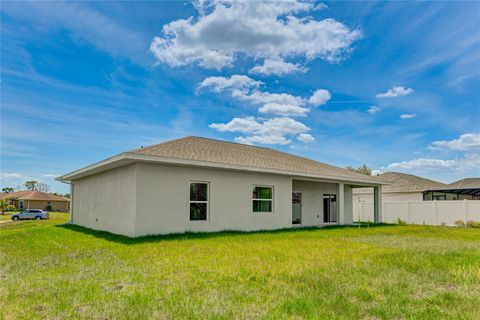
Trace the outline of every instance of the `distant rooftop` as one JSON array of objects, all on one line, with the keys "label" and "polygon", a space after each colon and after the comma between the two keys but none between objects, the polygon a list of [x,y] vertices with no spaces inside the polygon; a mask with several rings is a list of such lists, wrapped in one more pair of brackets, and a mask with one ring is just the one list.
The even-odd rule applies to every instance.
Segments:
[{"label": "distant rooftop", "polygon": [[6,193],[1,193],[0,195],[0,199],[5,199],[28,200],[33,200],[54,201],[70,201],[70,199],[65,197],[57,196],[52,194],[39,191],[16,191],[18,192]]},{"label": "distant rooftop", "polygon": [[[413,175],[395,172],[386,172],[376,177],[380,180],[389,184],[382,187],[382,192],[388,193],[399,192],[420,192],[431,189],[445,188],[447,185],[443,183],[436,181]],[[367,193],[372,191],[367,188],[363,188],[359,189],[354,189],[355,193]]]},{"label": "distant rooftop", "polygon": [[456,181],[451,183],[447,185],[448,189],[472,189],[476,188],[480,189],[480,177],[475,177],[477,178],[467,178]]}]

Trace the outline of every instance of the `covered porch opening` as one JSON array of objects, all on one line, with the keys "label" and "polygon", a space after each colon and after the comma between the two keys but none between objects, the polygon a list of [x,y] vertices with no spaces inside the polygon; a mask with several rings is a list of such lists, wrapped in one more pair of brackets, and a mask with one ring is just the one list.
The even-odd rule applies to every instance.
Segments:
[{"label": "covered porch opening", "polygon": [[[353,201],[352,188],[359,187],[366,187],[343,182],[312,180],[308,179],[292,179],[292,226],[312,226],[335,225],[346,225],[353,224]],[[374,186],[374,213],[376,223],[381,222],[381,186]]]}]

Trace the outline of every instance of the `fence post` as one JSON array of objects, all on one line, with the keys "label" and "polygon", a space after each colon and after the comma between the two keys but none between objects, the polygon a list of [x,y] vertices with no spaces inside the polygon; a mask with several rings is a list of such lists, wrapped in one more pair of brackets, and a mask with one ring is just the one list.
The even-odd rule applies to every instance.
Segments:
[{"label": "fence post", "polygon": [[410,209],[409,201],[406,201],[405,203],[406,209],[407,219],[407,223],[411,224],[411,220]]},{"label": "fence post", "polygon": [[383,201],[383,197],[381,202],[382,214],[382,219],[381,221],[382,223],[386,221],[386,218],[383,217],[386,217],[385,212],[385,202]]},{"label": "fence post", "polygon": [[359,221],[363,221],[362,212],[362,204],[361,202],[357,202],[357,209],[358,219]]}]

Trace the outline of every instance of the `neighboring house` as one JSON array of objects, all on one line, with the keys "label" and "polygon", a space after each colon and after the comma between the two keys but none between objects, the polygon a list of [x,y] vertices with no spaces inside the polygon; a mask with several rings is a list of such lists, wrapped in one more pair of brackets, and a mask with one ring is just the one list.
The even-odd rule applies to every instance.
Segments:
[{"label": "neighboring house", "polygon": [[433,188],[428,188],[423,194],[423,200],[480,200],[480,178],[466,178],[441,187]]},{"label": "neighboring house", "polygon": [[5,199],[9,205],[15,206],[15,208],[20,210],[25,209],[39,209],[53,211],[60,211],[65,212],[69,211],[70,199],[43,192],[37,191],[18,191],[16,192],[8,193],[4,193],[0,194],[0,199]]},{"label": "neighboring house", "polygon": [[[387,172],[377,176],[378,179],[389,184],[382,188],[382,197],[383,201],[422,201],[424,191],[431,189],[445,188],[447,185],[440,182],[408,174],[393,172]],[[373,188],[358,188],[353,191],[354,202],[364,202],[369,203],[373,202]]]},{"label": "neighboring house", "polygon": [[313,226],[353,223],[352,187],[375,187],[375,221],[381,221],[381,187],[384,183],[373,177],[271,149],[196,137],[187,137],[123,153],[62,176],[58,180],[70,183],[72,201],[71,222],[86,227],[129,236],[170,233],[231,230],[253,231],[258,230],[288,228],[296,225]]}]

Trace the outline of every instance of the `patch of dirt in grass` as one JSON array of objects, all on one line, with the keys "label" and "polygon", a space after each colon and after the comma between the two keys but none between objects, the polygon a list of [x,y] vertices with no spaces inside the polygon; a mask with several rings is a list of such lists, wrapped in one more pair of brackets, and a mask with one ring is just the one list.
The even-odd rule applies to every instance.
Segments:
[{"label": "patch of dirt in grass", "polygon": [[120,282],[122,283],[118,283],[111,286],[105,286],[104,289],[106,291],[113,291],[122,290],[126,288],[127,287],[135,285],[137,283],[131,282]]},{"label": "patch of dirt in grass", "polygon": [[42,305],[36,305],[32,307],[34,308],[33,309],[38,312],[41,312],[46,310],[47,308],[46,306]]},{"label": "patch of dirt in grass", "polygon": [[418,288],[413,294],[413,298],[417,300],[422,300],[433,296],[441,292],[452,292],[457,291],[457,287],[456,285],[451,283],[446,283],[448,284],[443,284],[437,285],[430,287],[426,287]]},{"label": "patch of dirt in grass", "polygon": [[88,308],[88,305],[81,305],[76,307],[75,308],[75,312],[80,313],[81,313],[81,314],[86,312]]}]

